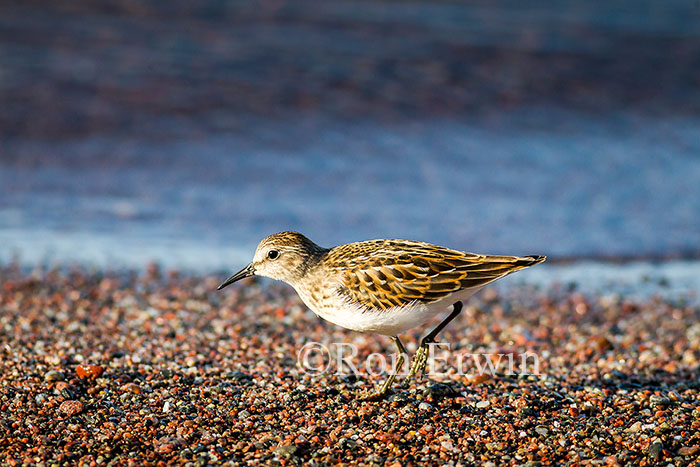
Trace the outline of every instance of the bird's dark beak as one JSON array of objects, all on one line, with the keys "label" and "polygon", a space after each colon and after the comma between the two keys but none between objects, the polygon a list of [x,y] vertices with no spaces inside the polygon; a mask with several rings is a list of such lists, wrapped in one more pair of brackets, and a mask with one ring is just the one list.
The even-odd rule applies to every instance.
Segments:
[{"label": "bird's dark beak", "polygon": [[255,269],[254,271],[253,263],[250,263],[244,268],[230,277],[220,285],[217,288],[218,291],[229,285],[237,281],[251,276],[255,274]]}]

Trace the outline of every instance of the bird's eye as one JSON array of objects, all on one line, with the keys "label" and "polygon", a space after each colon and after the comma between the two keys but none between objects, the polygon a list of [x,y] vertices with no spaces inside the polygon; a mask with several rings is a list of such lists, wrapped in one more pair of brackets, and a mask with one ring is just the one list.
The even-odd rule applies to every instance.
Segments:
[{"label": "bird's eye", "polygon": [[270,250],[267,255],[267,258],[271,260],[274,260],[278,258],[279,256],[279,252],[276,250]]}]

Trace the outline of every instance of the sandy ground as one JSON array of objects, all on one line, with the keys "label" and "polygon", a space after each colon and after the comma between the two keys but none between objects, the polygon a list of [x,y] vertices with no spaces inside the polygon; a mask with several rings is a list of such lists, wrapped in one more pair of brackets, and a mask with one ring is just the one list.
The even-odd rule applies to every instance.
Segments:
[{"label": "sandy ground", "polygon": [[[419,465],[428,464],[467,465],[697,465],[700,452],[700,340],[699,307],[667,298],[633,302],[619,296],[585,296],[561,288],[488,291],[474,298],[440,339],[451,344],[454,352],[444,374],[406,381],[401,377],[392,396],[381,402],[358,401],[356,392],[380,385],[383,375],[372,376],[361,363],[370,353],[395,351],[387,338],[349,332],[323,322],[303,307],[291,288],[247,282],[216,293],[219,277],[184,277],[152,267],[144,275],[77,271],[23,273],[9,266],[0,269],[0,463],[6,465],[328,465]],[[356,345],[359,375],[307,375],[296,361],[301,346],[312,341]],[[459,375],[453,357],[460,352],[513,355],[517,359],[527,351],[539,355],[540,375],[508,374],[501,366],[493,377],[480,375],[473,364]],[[412,353],[420,333],[403,338]]]}]

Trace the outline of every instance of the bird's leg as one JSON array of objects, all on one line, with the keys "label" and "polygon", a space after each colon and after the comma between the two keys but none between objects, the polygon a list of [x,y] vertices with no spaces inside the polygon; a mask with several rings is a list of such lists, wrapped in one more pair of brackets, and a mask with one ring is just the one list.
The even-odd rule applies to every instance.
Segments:
[{"label": "bird's leg", "polygon": [[462,302],[459,301],[453,304],[453,312],[448,316],[434,329],[421,340],[421,344],[412,359],[408,377],[414,376],[418,373],[425,374],[425,369],[427,362],[429,347],[430,344],[435,342],[435,337],[462,311]]},{"label": "bird's leg", "polygon": [[398,350],[399,354],[392,373],[377,392],[373,392],[361,395],[361,399],[366,400],[380,400],[387,394],[396,377],[403,367],[404,361],[404,357],[406,354],[406,350],[398,336],[393,336],[392,338]]}]

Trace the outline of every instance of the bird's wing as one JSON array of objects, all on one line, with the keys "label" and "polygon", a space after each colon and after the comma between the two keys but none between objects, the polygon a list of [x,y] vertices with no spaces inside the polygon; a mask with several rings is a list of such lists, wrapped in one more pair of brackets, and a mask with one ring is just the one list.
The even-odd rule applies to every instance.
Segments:
[{"label": "bird's wing", "polygon": [[337,258],[336,264],[345,264],[339,272],[341,284],[338,291],[350,301],[366,308],[384,310],[418,301],[428,303],[440,300],[459,290],[480,287],[515,271],[544,261],[545,256],[528,256],[524,257],[480,255],[453,250],[420,242],[393,240],[378,240],[346,245],[331,250],[331,255]]}]

